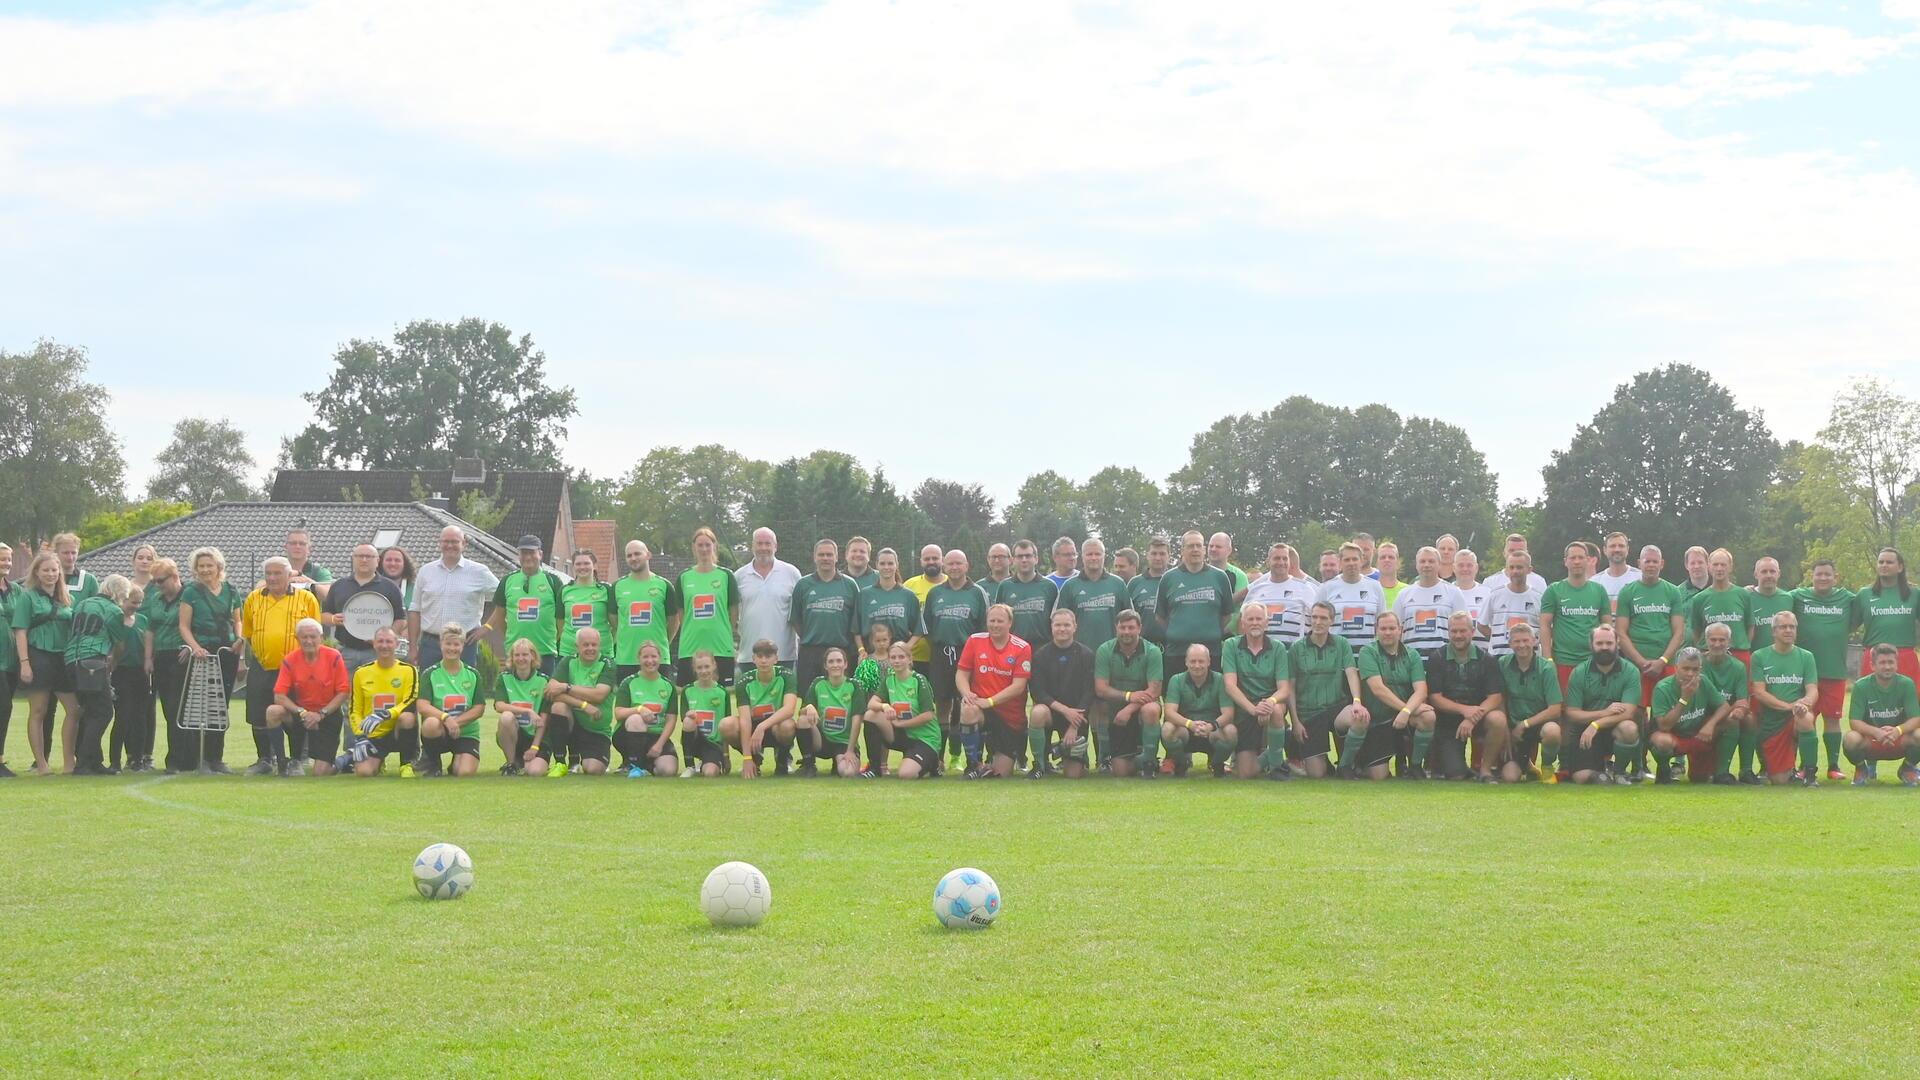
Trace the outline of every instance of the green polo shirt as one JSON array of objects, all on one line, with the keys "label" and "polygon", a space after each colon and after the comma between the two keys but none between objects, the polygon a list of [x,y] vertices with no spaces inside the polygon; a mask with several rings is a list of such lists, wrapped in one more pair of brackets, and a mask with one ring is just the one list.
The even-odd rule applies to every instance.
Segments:
[{"label": "green polo shirt", "polygon": [[1219,673],[1211,671],[1203,684],[1195,684],[1186,671],[1174,675],[1168,691],[1168,700],[1175,706],[1182,717],[1189,721],[1199,721],[1220,724],[1228,700],[1224,692],[1223,681]]},{"label": "green polo shirt", "polygon": [[1391,655],[1376,641],[1364,646],[1359,650],[1356,661],[1362,684],[1362,700],[1372,716],[1379,717],[1382,711],[1396,712],[1376,695],[1369,682],[1372,677],[1380,677],[1389,691],[1404,701],[1408,700],[1417,686],[1426,684],[1425,666],[1420,655],[1402,645]]},{"label": "green polo shirt", "polygon": [[[1726,699],[1709,679],[1703,674],[1697,694],[1683,710],[1673,730],[1677,734],[1690,736],[1699,731],[1706,719],[1726,703]],[[1656,721],[1674,708],[1680,699],[1678,676],[1666,676],[1655,687],[1649,719]]]},{"label": "green polo shirt", "polygon": [[1601,671],[1589,660],[1583,661],[1571,672],[1565,697],[1565,705],[1570,709],[1596,711],[1614,703],[1623,703],[1637,706],[1641,698],[1641,685],[1639,671],[1617,657],[1612,672]]},{"label": "green polo shirt", "polygon": [[1331,633],[1325,646],[1314,645],[1310,632],[1288,647],[1290,669],[1292,674],[1295,710],[1303,720],[1331,708],[1336,708],[1351,699],[1344,672],[1355,667],[1354,650],[1346,638]]},{"label": "green polo shirt", "polygon": [[1522,670],[1511,654],[1497,658],[1506,697],[1506,710],[1510,720],[1518,722],[1530,719],[1554,705],[1563,704],[1555,666],[1535,655],[1529,668]]},{"label": "green polo shirt", "polygon": [[1133,653],[1129,655],[1120,650],[1118,638],[1104,643],[1095,651],[1094,674],[1096,680],[1105,679],[1112,689],[1124,692],[1133,692],[1147,689],[1150,683],[1163,678],[1163,654],[1160,647],[1142,637]]}]

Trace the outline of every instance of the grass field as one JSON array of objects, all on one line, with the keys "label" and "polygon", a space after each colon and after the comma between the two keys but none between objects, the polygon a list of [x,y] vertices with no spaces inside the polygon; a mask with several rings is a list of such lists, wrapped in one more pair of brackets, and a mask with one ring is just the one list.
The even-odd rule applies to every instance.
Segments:
[{"label": "grass field", "polygon": [[[0,1070],[9,1075],[851,1075],[1219,1074],[1538,1076],[1909,1075],[1920,983],[1907,908],[1920,885],[1920,802],[1906,789],[1573,788],[1214,781],[961,782],[519,779],[24,778],[0,784],[6,871],[0,878]],[[774,886],[773,914],[757,930],[716,932],[696,910],[696,889],[708,868],[732,857],[758,864]],[[1003,917],[984,933],[943,932],[929,913],[936,878],[958,864],[986,868],[1005,893]],[[436,839],[462,844],[477,862],[475,891],[451,904],[418,900],[407,878],[412,855]],[[15,721],[9,759],[27,761],[22,721]],[[244,765],[252,751],[242,731],[229,759]]]}]

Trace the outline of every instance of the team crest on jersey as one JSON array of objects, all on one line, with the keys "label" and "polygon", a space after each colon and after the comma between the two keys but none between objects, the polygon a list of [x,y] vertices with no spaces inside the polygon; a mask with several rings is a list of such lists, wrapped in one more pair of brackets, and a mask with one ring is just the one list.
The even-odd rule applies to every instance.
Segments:
[{"label": "team crest on jersey", "polygon": [[524,622],[531,622],[538,621],[540,617],[541,601],[538,597],[527,596],[517,599],[516,611],[518,620]]},{"label": "team crest on jersey", "polygon": [[693,617],[697,619],[714,618],[717,614],[717,600],[714,594],[697,594],[692,599],[691,610]]},{"label": "team crest on jersey", "polygon": [[632,601],[629,606],[628,617],[628,626],[633,627],[642,627],[651,625],[652,619],[652,605],[650,601]]}]

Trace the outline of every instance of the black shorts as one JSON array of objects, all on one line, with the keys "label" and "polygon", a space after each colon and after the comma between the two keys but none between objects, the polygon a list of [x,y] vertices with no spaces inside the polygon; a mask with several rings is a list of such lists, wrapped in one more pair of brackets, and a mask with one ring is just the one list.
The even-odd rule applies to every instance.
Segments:
[{"label": "black shorts", "polygon": [[315,728],[307,728],[303,722],[297,718],[286,722],[290,728],[296,728],[305,732],[307,757],[331,760],[341,748],[341,734],[343,726],[343,715],[337,711],[322,716]]},{"label": "black shorts", "polygon": [[596,760],[605,764],[610,760],[611,746],[610,736],[576,727],[570,737],[570,750],[581,760]]},{"label": "black shorts", "polygon": [[681,737],[683,756],[689,762],[718,765],[725,772],[730,764],[727,749],[723,744],[696,731],[684,731]]},{"label": "black shorts", "polygon": [[1537,762],[1542,726],[1526,727],[1522,734],[1517,725],[1511,728],[1509,747],[1511,760],[1524,767]]},{"label": "black shorts", "polygon": [[453,747],[452,754],[457,755],[468,755],[476,758],[480,757],[480,740],[476,737],[456,737],[453,741]]},{"label": "black shorts", "polygon": [[[524,767],[526,754],[534,745],[534,730],[521,725],[518,729],[513,765]],[[559,752],[550,744],[544,744],[540,755],[541,759],[552,762],[564,752],[564,748]]]},{"label": "black shorts", "polygon": [[[1088,741],[1091,737],[1090,725],[1080,732],[1082,741],[1078,750],[1068,755],[1074,759],[1084,763],[1088,756]],[[1048,728],[1049,732],[1063,736],[1069,731],[1069,723],[1065,718],[1054,714],[1049,721]]]},{"label": "black shorts", "polygon": [[370,740],[369,756],[380,759],[397,752],[399,748],[398,729]]},{"label": "black shorts", "polygon": [[1467,744],[1457,737],[1460,717],[1443,715],[1437,718],[1435,733],[1424,765],[1430,776],[1446,779],[1462,779],[1471,774],[1467,756]]},{"label": "black shorts", "polygon": [[895,739],[893,749],[899,752],[904,760],[914,761],[919,767],[921,776],[930,777],[938,772],[940,764],[940,755],[938,750],[917,739],[907,736],[902,736]]},{"label": "black shorts", "polygon": [[1356,768],[1367,769],[1390,764],[1396,757],[1398,745],[1403,734],[1411,732],[1411,717],[1407,729],[1396,729],[1390,716],[1388,719],[1371,721],[1365,738],[1352,763]]},{"label": "black shorts", "polygon": [[1103,704],[1102,708],[1109,721],[1106,745],[1102,749],[1106,758],[1139,756],[1142,749],[1142,735],[1138,711],[1134,715],[1134,719],[1124,724],[1112,722],[1113,709]]},{"label": "black shorts", "polygon": [[[694,683],[693,656],[684,656],[675,661],[676,686],[689,686]],[[732,684],[735,668],[735,659],[731,657],[715,657],[717,683],[724,686]]]},{"label": "black shorts", "polygon": [[61,653],[29,648],[29,655],[34,677],[32,683],[23,683],[21,689],[30,692],[71,693],[75,690],[71,674]]},{"label": "black shorts", "polygon": [[[668,757],[678,761],[680,756],[679,751],[672,738],[662,739],[660,731],[647,731],[631,734],[638,756],[632,763],[651,770],[656,759],[660,757]],[[661,745],[657,754],[653,749],[656,743]]]},{"label": "black shorts", "polygon": [[958,650],[949,646],[931,645],[932,657],[929,663],[928,678],[934,692],[936,703],[944,714],[945,707],[957,699],[958,693],[955,680],[958,658]]},{"label": "black shorts", "polygon": [[1241,712],[1237,708],[1226,715],[1236,729],[1236,752],[1262,753],[1266,746],[1267,732],[1265,727],[1257,716]]},{"label": "black shorts", "polygon": [[1562,738],[1559,753],[1559,770],[1569,774],[1585,771],[1596,771],[1613,758],[1613,735],[1611,729],[1600,731],[1596,736],[1590,749],[1580,746],[1581,738],[1589,725],[1583,724],[1575,725],[1563,720],[1561,724]]},{"label": "black shorts", "polygon": [[1303,759],[1330,754],[1331,734],[1334,720],[1344,706],[1334,705],[1303,717],[1300,725],[1306,729],[1306,738],[1303,742],[1296,734],[1290,733],[1287,742],[1287,753],[1290,758]]},{"label": "black shorts", "polygon": [[1016,730],[997,710],[990,710],[985,717],[983,728],[983,741],[989,753],[1008,757],[1023,764],[1026,752],[1026,731],[1024,726]]}]

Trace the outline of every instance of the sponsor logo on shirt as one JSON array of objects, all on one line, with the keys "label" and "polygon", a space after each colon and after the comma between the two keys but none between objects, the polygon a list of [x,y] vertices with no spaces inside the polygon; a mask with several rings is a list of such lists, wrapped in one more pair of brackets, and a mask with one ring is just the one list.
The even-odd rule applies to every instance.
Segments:
[{"label": "sponsor logo on shirt", "polygon": [[774,708],[771,704],[759,704],[751,707],[751,717],[757,721],[762,720],[772,715]]},{"label": "sponsor logo on shirt", "polygon": [[538,622],[540,617],[541,601],[538,597],[527,596],[519,598],[516,605],[516,615],[519,622]]},{"label": "sponsor logo on shirt", "polygon": [[691,610],[692,616],[696,619],[709,619],[717,616],[717,600],[714,594],[697,594],[692,599]]},{"label": "sponsor logo on shirt", "polygon": [[899,718],[910,718],[913,714],[913,702],[893,702],[893,708]]},{"label": "sponsor logo on shirt", "polygon": [[569,621],[571,626],[575,628],[587,628],[592,626],[593,603],[588,602],[572,604]]},{"label": "sponsor logo on shirt", "polygon": [[695,726],[702,735],[711,735],[714,730],[716,712],[712,710],[689,710],[687,717],[688,721]]},{"label": "sponsor logo on shirt", "polygon": [[457,713],[465,710],[468,705],[468,699],[463,695],[448,695],[444,698],[442,708],[444,712]]},{"label": "sponsor logo on shirt", "polygon": [[630,602],[627,615],[627,622],[630,627],[644,627],[652,624],[652,605],[651,601],[642,600]]},{"label": "sponsor logo on shirt", "polygon": [[389,709],[397,704],[397,694],[377,694],[372,697],[371,705],[373,710]]},{"label": "sponsor logo on shirt", "polygon": [[1563,616],[1570,617],[1574,616],[1599,617],[1599,609],[1595,606],[1563,606],[1559,612]]}]

